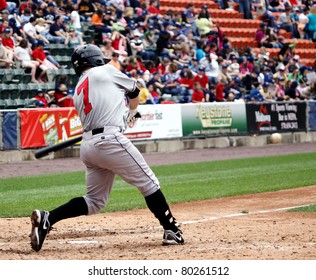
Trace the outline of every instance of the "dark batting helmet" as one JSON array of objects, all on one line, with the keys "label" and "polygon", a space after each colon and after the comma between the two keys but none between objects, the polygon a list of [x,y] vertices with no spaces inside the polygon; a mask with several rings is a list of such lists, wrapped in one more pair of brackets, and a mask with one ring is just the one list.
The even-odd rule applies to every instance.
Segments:
[{"label": "dark batting helmet", "polygon": [[106,58],[103,54],[99,47],[95,45],[89,44],[86,45],[77,47],[74,51],[71,58],[72,64],[75,71],[78,76],[80,76],[85,69],[91,67],[101,66],[104,65],[110,61],[110,59]]}]

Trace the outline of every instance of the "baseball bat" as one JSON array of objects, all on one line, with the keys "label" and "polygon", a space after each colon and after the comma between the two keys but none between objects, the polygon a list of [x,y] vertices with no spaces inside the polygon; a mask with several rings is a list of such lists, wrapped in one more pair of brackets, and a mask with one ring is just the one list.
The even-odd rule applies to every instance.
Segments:
[{"label": "baseball bat", "polygon": [[50,146],[44,147],[38,150],[34,153],[35,158],[38,159],[43,157],[47,155],[52,152],[55,152],[73,145],[82,140],[82,135],[81,135],[56,144]]}]

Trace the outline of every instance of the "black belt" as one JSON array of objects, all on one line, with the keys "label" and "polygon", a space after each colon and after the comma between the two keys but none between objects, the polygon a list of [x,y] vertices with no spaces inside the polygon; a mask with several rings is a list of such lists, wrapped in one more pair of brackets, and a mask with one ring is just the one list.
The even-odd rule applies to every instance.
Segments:
[{"label": "black belt", "polygon": [[92,130],[92,135],[94,135],[99,134],[104,132],[104,128],[103,127],[101,128],[97,128]]}]

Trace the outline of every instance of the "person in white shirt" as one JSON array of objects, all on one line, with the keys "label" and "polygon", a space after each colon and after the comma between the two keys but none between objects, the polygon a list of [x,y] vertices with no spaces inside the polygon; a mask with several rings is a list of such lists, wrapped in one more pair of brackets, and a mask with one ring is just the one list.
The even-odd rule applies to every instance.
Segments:
[{"label": "person in white shirt", "polygon": [[205,73],[208,77],[210,81],[211,84],[216,84],[217,82],[217,77],[218,77],[220,73],[220,69],[219,65],[217,61],[218,56],[212,53],[210,55],[205,57],[200,60],[199,64],[205,67]]},{"label": "person in white shirt", "polygon": [[81,32],[81,25],[80,16],[78,12],[71,6],[67,5],[65,8],[66,15],[70,18],[69,24],[75,28],[78,32]]},{"label": "person in white shirt", "polygon": [[36,79],[36,70],[39,65],[39,62],[32,59],[31,54],[32,54],[32,50],[27,39],[22,39],[19,45],[15,48],[14,53],[14,55],[15,59],[22,62],[22,67],[29,68],[31,68],[31,75],[32,77],[31,82],[34,83],[38,83],[38,81]]}]

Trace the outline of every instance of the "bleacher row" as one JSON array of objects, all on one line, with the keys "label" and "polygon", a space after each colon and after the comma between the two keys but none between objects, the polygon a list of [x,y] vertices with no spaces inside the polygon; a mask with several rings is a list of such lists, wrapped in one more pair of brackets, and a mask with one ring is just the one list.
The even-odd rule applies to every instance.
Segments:
[{"label": "bleacher row", "polygon": [[26,73],[24,69],[0,69],[0,109],[7,109],[30,108],[35,108],[35,103],[33,99],[36,95],[38,89],[42,89],[45,91],[53,91],[56,85],[56,81],[63,75],[67,76],[68,80],[68,87],[73,87],[76,85],[78,78],[75,72],[72,68],[64,68],[66,69],[47,70],[48,79],[48,83],[30,83],[30,74]]}]

